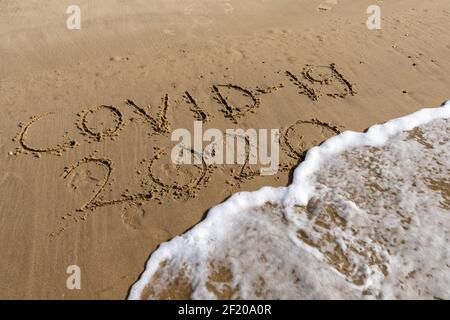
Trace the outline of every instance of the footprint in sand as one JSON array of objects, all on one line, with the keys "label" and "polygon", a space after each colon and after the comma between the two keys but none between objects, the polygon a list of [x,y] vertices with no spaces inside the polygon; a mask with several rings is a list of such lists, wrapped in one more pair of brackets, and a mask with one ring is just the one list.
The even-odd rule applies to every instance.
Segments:
[{"label": "footprint in sand", "polygon": [[100,175],[96,176],[91,170],[87,169],[86,170],[80,171],[75,173],[70,179],[67,184],[67,187],[74,191],[80,188],[87,187],[88,187],[93,183],[97,183],[102,180],[101,179]]},{"label": "footprint in sand", "polygon": [[136,230],[141,229],[146,213],[142,206],[135,205],[131,205],[130,207],[125,208],[125,209],[122,213],[122,222],[128,227],[134,230]]},{"label": "footprint in sand", "polygon": [[244,52],[238,49],[231,47],[225,49],[226,57],[226,58],[230,63],[234,63],[244,59],[245,57],[245,56]]}]

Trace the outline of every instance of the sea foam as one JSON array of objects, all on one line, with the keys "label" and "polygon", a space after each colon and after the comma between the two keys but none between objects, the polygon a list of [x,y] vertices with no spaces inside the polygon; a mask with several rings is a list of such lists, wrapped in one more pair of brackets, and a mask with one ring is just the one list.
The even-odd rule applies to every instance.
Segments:
[{"label": "sea foam", "polygon": [[226,298],[259,299],[379,299],[450,298],[450,102],[439,108],[427,109],[372,127],[365,133],[345,132],[309,150],[304,161],[295,169],[292,184],[287,187],[275,188],[265,187],[255,192],[240,192],[210,210],[205,220],[186,233],[163,244],[152,254],[141,277],[131,288],[129,299],[189,298],[196,299]]}]

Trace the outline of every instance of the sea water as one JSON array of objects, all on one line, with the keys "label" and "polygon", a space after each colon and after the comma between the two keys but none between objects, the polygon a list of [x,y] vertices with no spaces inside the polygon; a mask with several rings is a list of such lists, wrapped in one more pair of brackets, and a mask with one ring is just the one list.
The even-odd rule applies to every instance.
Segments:
[{"label": "sea water", "polygon": [[344,132],[311,149],[304,160],[295,170],[291,186],[278,188],[264,187],[258,191],[237,193],[223,203],[211,209],[205,220],[186,233],[163,244],[151,255],[144,272],[131,289],[129,299],[187,298],[198,299],[406,299],[450,299],[450,102],[438,108],[427,109],[372,127],[364,133]]}]

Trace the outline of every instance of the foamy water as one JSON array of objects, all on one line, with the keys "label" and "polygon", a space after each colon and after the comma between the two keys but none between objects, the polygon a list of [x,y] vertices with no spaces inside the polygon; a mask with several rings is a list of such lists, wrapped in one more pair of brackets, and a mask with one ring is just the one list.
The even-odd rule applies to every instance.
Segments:
[{"label": "foamy water", "polygon": [[440,108],[428,109],[372,127],[365,133],[346,132],[330,139],[309,151],[304,162],[295,170],[293,182],[288,188],[266,188],[250,193],[238,193],[225,202],[211,209],[206,219],[188,232],[162,245],[151,256],[139,281],[133,285],[129,299],[185,298],[200,299],[229,298],[257,299],[261,298],[300,299],[360,299],[364,298],[407,299],[421,298],[432,299],[450,299],[450,102]]}]

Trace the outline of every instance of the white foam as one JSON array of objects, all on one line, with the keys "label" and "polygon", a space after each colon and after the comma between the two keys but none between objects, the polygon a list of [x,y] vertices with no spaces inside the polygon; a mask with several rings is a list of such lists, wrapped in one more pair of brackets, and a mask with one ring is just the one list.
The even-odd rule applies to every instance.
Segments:
[{"label": "white foam", "polygon": [[[427,109],[372,127],[365,133],[345,132],[310,150],[305,159],[295,170],[292,184],[288,187],[275,188],[265,187],[255,192],[240,192],[209,211],[207,218],[188,232],[163,244],[151,256],[141,277],[131,288],[129,299],[139,299],[159,269],[158,278],[162,286],[168,283],[182,270],[192,289],[191,298],[205,299],[218,297],[211,289],[211,284],[221,292],[230,291],[233,298],[302,298],[306,299],[323,298],[450,298],[450,220],[449,211],[441,207],[443,195],[431,191],[424,181],[415,182],[416,176],[426,174],[413,170],[432,171],[433,179],[448,179],[450,163],[447,121],[439,120],[450,118],[450,102],[439,108]],[[225,265],[233,278],[226,283],[220,283],[210,278],[213,261]],[[408,131],[420,126],[427,141],[432,141],[433,150],[424,150],[426,146],[416,141],[407,141]],[[373,198],[380,188],[382,197]],[[360,168],[355,159],[367,165]],[[439,167],[433,160],[439,157]],[[363,190],[367,184],[370,194]],[[401,212],[391,212],[394,207]],[[166,265],[161,272],[162,262]]]}]

